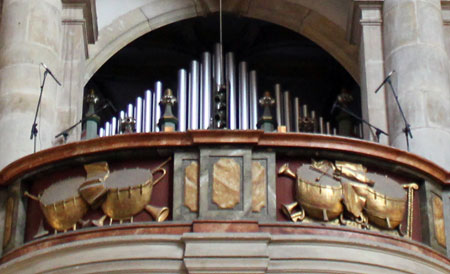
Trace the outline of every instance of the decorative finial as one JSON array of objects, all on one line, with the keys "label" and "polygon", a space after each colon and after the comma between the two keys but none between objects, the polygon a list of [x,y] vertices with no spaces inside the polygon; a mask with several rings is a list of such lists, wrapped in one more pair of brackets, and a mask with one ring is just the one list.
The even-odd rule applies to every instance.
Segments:
[{"label": "decorative finial", "polygon": [[258,128],[262,129],[267,132],[271,132],[274,131],[275,126],[275,122],[271,112],[271,108],[273,107],[275,103],[275,99],[272,98],[270,93],[269,91],[265,91],[264,95],[261,99],[260,97],[259,103],[263,108],[263,114],[257,124]]},{"label": "decorative finial", "polygon": [[162,98],[159,104],[162,109],[163,114],[159,121],[158,125],[161,131],[166,132],[168,132],[175,131],[178,121],[178,119],[174,116],[173,111],[173,107],[177,101],[175,97],[174,98],[173,93],[171,89],[166,89]]}]

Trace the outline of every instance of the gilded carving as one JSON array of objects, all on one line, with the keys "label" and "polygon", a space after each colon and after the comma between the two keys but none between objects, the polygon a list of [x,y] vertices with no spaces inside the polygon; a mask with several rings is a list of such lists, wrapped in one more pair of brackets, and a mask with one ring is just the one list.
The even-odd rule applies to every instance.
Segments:
[{"label": "gilded carving", "polygon": [[252,212],[260,212],[262,208],[266,206],[266,169],[261,163],[257,161],[253,161],[252,164]]},{"label": "gilded carving", "polygon": [[[89,222],[81,219],[87,212],[90,206],[94,208],[101,205],[103,212],[106,214],[98,220],[93,220],[92,223],[98,226],[102,226],[106,217],[110,217],[110,223],[114,220],[132,219],[134,215],[145,209],[155,220],[162,221],[166,219],[168,215],[168,208],[157,208],[149,205],[153,186],[156,184],[165,176],[166,172],[162,167],[170,161],[170,158],[151,172],[145,169],[125,169],[116,171],[110,174],[107,162],[102,162],[86,165],[85,169],[87,173],[87,177],[76,177],[65,179],[53,184],[42,192],[42,195],[35,196],[25,191],[26,196],[39,202],[42,211],[46,220],[55,231],[66,231],[70,229],[76,230],[78,222],[84,225]],[[153,181],[152,173],[160,172],[163,174]],[[40,231],[37,236],[45,235],[44,231]]]},{"label": "gilded carving", "polygon": [[241,168],[239,164],[233,159],[229,158],[222,158],[216,162],[213,167],[213,176],[212,197],[213,201],[219,208],[226,209],[230,209],[235,207],[240,201],[241,172]]},{"label": "gilded carving", "polygon": [[190,211],[194,212],[198,212],[198,182],[199,176],[198,163],[194,161],[185,168],[184,191],[184,203],[186,207],[190,209]]},{"label": "gilded carving", "polygon": [[437,196],[434,196],[432,200],[433,209],[434,223],[434,227],[436,239],[438,243],[444,247],[446,247],[446,243],[445,226],[443,210],[443,202],[441,198]]},{"label": "gilded carving", "polygon": [[[400,227],[406,208],[407,194],[401,185],[389,178],[375,173],[368,173],[364,165],[339,161],[335,163],[327,161],[313,161],[312,164],[305,164],[299,167],[296,174],[290,170],[288,164],[283,165],[277,173],[293,178],[297,181],[296,196],[297,203],[282,206],[282,211],[293,221],[302,221],[308,217],[325,221],[330,221],[338,218],[339,223],[359,226],[366,229],[370,228],[369,222],[383,229],[393,230]],[[408,195],[408,201],[412,203],[413,195]],[[407,220],[412,221],[412,216]],[[413,230],[408,226],[409,231]]]}]

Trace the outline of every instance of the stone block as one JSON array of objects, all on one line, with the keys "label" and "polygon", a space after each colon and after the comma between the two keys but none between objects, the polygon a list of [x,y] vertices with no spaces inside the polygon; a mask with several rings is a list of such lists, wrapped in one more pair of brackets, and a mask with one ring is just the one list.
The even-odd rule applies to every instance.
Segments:
[{"label": "stone block", "polygon": [[182,239],[185,244],[184,263],[189,273],[265,273],[269,262],[267,247],[270,239],[270,235],[266,233],[240,233],[236,234],[226,233],[184,233]]},{"label": "stone block", "polygon": [[[199,218],[204,219],[214,219],[218,218],[228,220],[236,220],[248,215],[251,211],[251,193],[252,189],[251,180],[251,150],[247,148],[233,149],[224,149],[200,148],[200,177],[199,208]],[[225,174],[229,172],[235,173],[238,187],[235,192],[225,186],[232,183],[226,177],[222,177],[218,168],[217,163],[224,160],[233,162],[236,166],[238,170],[228,170],[224,170]],[[232,193],[237,196],[237,203],[230,208],[221,207],[216,200],[214,203],[213,195],[223,196]],[[225,184],[223,193],[219,193],[219,176],[225,180],[221,181]]]},{"label": "stone block", "polygon": [[174,165],[175,169],[174,180],[173,220],[217,219],[226,220],[234,220],[249,219],[263,221],[271,221],[276,220],[275,153],[262,151],[254,152],[247,148],[223,149],[201,148],[199,152],[174,152]]},{"label": "stone block", "polygon": [[[172,215],[174,220],[192,220],[197,219],[198,215],[199,197],[199,156],[197,152],[174,152],[174,177],[173,182],[174,186]],[[195,169],[193,165],[197,166],[196,174],[194,173]],[[197,192],[196,195],[193,193],[196,188]],[[186,184],[190,184],[190,187],[187,187]],[[194,181],[195,177],[197,177],[197,181]]]},{"label": "stone block", "polygon": [[442,12],[440,7],[440,3],[432,3],[432,1],[416,1],[416,9],[421,12],[417,12],[417,18],[419,41],[421,43],[425,43],[439,47],[444,47],[444,38],[442,28],[435,28],[435,26],[443,26],[442,16]]},{"label": "stone block", "polygon": [[386,57],[390,55],[392,51],[394,51],[398,48],[416,42],[418,37],[418,28],[416,14],[416,7],[414,1],[402,1],[405,2],[396,6],[391,9],[384,10],[384,35],[385,51]]}]

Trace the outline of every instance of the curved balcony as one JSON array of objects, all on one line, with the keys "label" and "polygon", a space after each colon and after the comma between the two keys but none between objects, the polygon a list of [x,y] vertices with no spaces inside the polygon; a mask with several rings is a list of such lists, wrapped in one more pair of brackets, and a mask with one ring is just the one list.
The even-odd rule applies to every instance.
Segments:
[{"label": "curved balcony", "polygon": [[[1,273],[70,272],[90,272],[127,271],[155,273],[283,273],[316,272],[332,269],[337,272],[374,273],[380,272],[443,273],[450,271],[447,249],[449,229],[445,198],[450,187],[450,172],[416,155],[393,148],[361,140],[335,136],[288,133],[265,133],[261,131],[199,131],[120,135],[67,144],[38,152],[15,161],[0,172],[0,194],[5,198],[3,234],[3,252],[0,267]],[[150,174],[149,170],[153,171],[149,195],[144,174]],[[132,214],[127,211],[128,207],[139,207]],[[156,172],[157,167],[163,168],[167,173]],[[150,200],[140,201],[143,195]]]}]

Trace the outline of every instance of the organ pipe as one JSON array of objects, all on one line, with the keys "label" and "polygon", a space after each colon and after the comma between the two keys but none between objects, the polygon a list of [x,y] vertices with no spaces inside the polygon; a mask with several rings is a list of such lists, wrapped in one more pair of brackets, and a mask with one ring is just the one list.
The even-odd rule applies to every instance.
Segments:
[{"label": "organ pipe", "polygon": [[288,91],[284,91],[283,97],[284,105],[283,103],[284,109],[284,120],[287,132],[291,132],[291,116],[290,97],[290,92]]},{"label": "organ pipe", "polygon": [[181,131],[186,131],[187,127],[187,109],[186,111],[187,103],[187,71],[184,69],[180,69],[178,72],[178,86],[177,90],[178,110],[178,130]]},{"label": "organ pipe", "polygon": [[191,62],[189,86],[189,107],[188,128],[191,129],[199,129],[199,65],[198,61],[193,61]]},{"label": "organ pipe", "polygon": [[212,76],[211,71],[211,56],[209,52],[204,52],[202,55],[202,61],[201,84],[201,97],[200,95],[201,103],[201,129],[208,129],[211,119],[212,107],[211,109],[212,101],[212,91],[211,80]]},{"label": "organ pipe", "polygon": [[300,102],[298,97],[295,97],[294,100],[294,131],[296,132],[300,132],[299,123],[300,125]]},{"label": "organ pipe", "polygon": [[250,109],[250,129],[257,129],[258,115],[258,110],[257,79],[257,74],[255,70],[251,70],[249,74],[249,81]]},{"label": "organ pipe", "polygon": [[142,128],[143,106],[143,101],[141,97],[137,97],[136,100],[136,118],[135,116],[136,122],[136,132],[139,133],[143,132]]},{"label": "organ pipe", "polygon": [[161,102],[162,92],[163,87],[161,81],[158,81],[155,83],[153,103],[152,109],[153,113],[152,125],[153,131],[157,132],[161,131],[160,130],[157,125],[161,116],[161,109],[159,105],[160,100]]},{"label": "organ pipe", "polygon": [[249,121],[248,116],[249,112],[248,105],[249,107],[248,100],[248,82],[247,63],[245,62],[240,62],[239,65],[239,120],[239,128],[245,130],[249,129]]},{"label": "organ pipe", "polygon": [[237,109],[236,86],[236,71],[234,57],[234,53],[230,52],[226,56],[226,78],[228,90],[228,128],[233,130],[237,128]]},{"label": "organ pipe", "polygon": [[152,122],[152,115],[151,117],[152,109],[152,94],[151,90],[146,90],[145,94],[144,105],[144,121],[143,132],[151,132]]},{"label": "organ pipe", "polygon": [[275,90],[275,94],[276,112],[276,121],[278,126],[280,126],[284,125],[284,123],[283,118],[284,120],[282,108],[283,103],[281,89],[281,85],[276,83],[274,88]]}]

